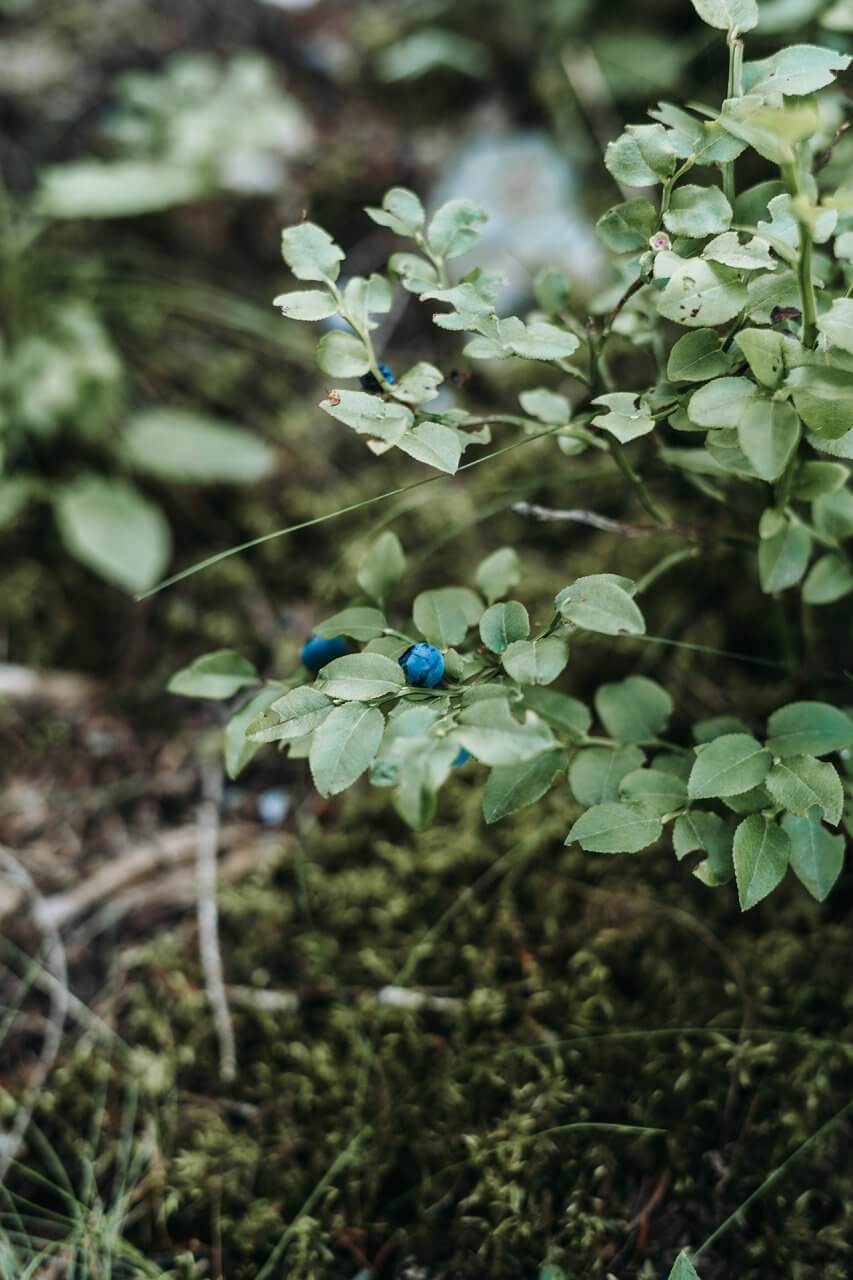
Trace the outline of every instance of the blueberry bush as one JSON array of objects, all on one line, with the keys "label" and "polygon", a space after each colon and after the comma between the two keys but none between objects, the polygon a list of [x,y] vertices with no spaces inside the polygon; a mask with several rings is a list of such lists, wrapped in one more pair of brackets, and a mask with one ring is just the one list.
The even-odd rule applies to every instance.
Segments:
[{"label": "blueberry bush", "polygon": [[[851,676],[807,660],[815,625],[844,625],[844,601],[853,595],[853,488],[853,182],[833,159],[845,124],[838,82],[851,58],[833,47],[797,44],[755,61],[745,55],[759,13],[755,0],[692,0],[698,17],[727,43],[729,84],[722,105],[660,103],[608,145],[604,164],[627,197],[599,218],[597,233],[613,260],[613,284],[582,313],[561,273],[544,269],[534,280],[532,308],[523,315],[500,314],[501,272],[481,265],[461,274],[457,262],[476,247],[487,213],[468,199],[453,199],[427,215],[416,193],[396,186],[366,215],[401,242],[381,274],[341,277],[345,254],[325,229],[307,220],[283,230],[282,254],[299,287],[274,299],[285,318],[322,324],[316,361],[333,384],[320,407],[379,455],[395,450],[445,476],[549,436],[550,466],[571,480],[576,458],[597,451],[617,468],[642,512],[642,524],[620,532],[675,536],[683,542],[638,579],[603,571],[555,582],[551,611],[534,618],[514,593],[525,581],[524,561],[510,545],[410,598],[406,593],[407,552],[389,528],[374,540],[339,611],[313,629],[299,671],[267,681],[241,655],[227,650],[206,654],[172,678],[174,693],[217,699],[241,698],[225,732],[226,763],[233,778],[265,743],[307,761],[318,792],[334,797],[366,774],[416,831],[431,824],[440,788],[461,769],[483,769],[482,813],[491,824],[568,785],[580,812],[565,837],[591,854],[637,853],[666,839],[707,886],[735,883],[743,911],[763,900],[791,870],[814,899],[824,900],[843,867],[853,714],[842,695]],[[730,573],[754,583],[754,611],[777,609],[790,671],[800,666],[797,697],[760,716],[753,710],[688,723],[666,688],[642,674],[598,682],[589,706],[570,693],[573,644],[646,636],[645,602],[669,571],[692,560],[697,584],[721,545],[731,557]],[[466,335],[463,356],[469,362],[519,362],[529,384],[506,410],[475,412],[435,364],[420,360],[406,370],[374,341],[379,322],[408,293],[430,309],[439,331]],[[830,32],[846,29],[840,4],[825,19]],[[696,522],[694,511],[717,507],[712,530]],[[594,513],[549,511],[542,518],[599,519]]]}]

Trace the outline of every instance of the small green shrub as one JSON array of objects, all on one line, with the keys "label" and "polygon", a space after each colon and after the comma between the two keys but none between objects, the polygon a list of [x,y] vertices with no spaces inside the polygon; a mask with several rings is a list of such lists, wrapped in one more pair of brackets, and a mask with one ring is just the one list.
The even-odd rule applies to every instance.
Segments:
[{"label": "small green shrub", "polygon": [[[438,790],[470,756],[489,770],[483,793],[483,816],[490,823],[535,802],[566,776],[581,812],[565,839],[593,853],[637,853],[669,834],[677,859],[699,854],[696,875],[713,887],[734,879],[744,911],[768,895],[791,869],[815,899],[826,898],[843,864],[844,769],[853,741],[853,718],[834,694],[837,673],[809,670],[806,687],[765,719],[749,708],[670,731],[674,700],[664,687],[640,674],[598,684],[590,707],[552,686],[565,672],[575,637],[643,637],[647,627],[641,602],[663,574],[694,558],[700,585],[707,533],[670,512],[671,501],[718,503],[728,520],[716,537],[744,550],[758,610],[797,590],[805,607],[826,610],[853,593],[851,460],[853,456],[853,183],[825,181],[842,109],[830,88],[851,58],[833,48],[795,44],[759,61],[744,61],[744,35],[759,21],[755,0],[693,0],[700,18],[727,34],[729,90],[720,108],[662,103],[607,147],[605,165],[621,186],[656,192],[624,200],[599,219],[598,235],[614,256],[616,283],[585,318],[573,306],[567,281],[551,270],[536,277],[534,309],[524,316],[499,316],[500,272],[479,267],[458,278],[450,265],[476,246],[486,213],[468,199],[451,200],[428,217],[414,192],[394,187],[368,216],[411,245],[391,255],[387,271],[338,283],[345,254],[328,233],[309,221],[283,230],[283,257],[302,287],[275,299],[285,317],[337,323],[319,339],[317,362],[330,379],[361,380],[361,389],[335,385],[320,406],[381,454],[394,449],[447,475],[458,472],[468,451],[490,442],[492,428],[513,428],[509,449],[550,435],[555,469],[594,449],[610,456],[653,524],[686,540],[639,580],[601,571],[557,584],[550,613],[534,620],[512,592],[524,579],[524,564],[509,546],[407,600],[400,587],[407,561],[397,536],[386,530],[369,549],[346,606],[315,629],[320,641],[345,640],[351,650],[281,681],[264,682],[230,651],[207,655],[174,677],[174,692],[225,698],[252,683],[257,689],[229,723],[225,751],[232,776],[267,742],[307,760],[319,792],[335,796],[368,771],[373,784],[391,789],[396,810],[417,831],[432,822]],[[469,334],[463,353],[471,361],[522,361],[531,378],[516,411],[477,413],[441,404],[443,373],[423,360],[403,372],[375,348],[376,319],[391,309],[396,285],[432,308],[438,329]],[[639,475],[653,456],[661,494]],[[737,166],[762,180],[738,191]]]}]

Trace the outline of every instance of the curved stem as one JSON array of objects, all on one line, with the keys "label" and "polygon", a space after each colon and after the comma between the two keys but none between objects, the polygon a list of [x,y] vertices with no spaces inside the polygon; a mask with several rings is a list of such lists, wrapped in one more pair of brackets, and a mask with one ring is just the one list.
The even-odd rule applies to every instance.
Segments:
[{"label": "curved stem", "polygon": [[621,443],[614,437],[610,436],[607,442],[611,455],[622,473],[628,481],[645,511],[660,525],[665,527],[668,523],[667,519],[655,505],[643,481],[633,468]]}]

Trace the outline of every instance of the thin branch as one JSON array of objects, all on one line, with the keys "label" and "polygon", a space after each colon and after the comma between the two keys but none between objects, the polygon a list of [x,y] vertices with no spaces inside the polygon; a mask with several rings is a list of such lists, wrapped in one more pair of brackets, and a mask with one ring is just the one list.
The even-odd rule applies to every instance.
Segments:
[{"label": "thin branch", "polygon": [[197,895],[197,914],[200,956],[207,995],[219,1044],[220,1076],[225,1082],[236,1078],[236,1051],[233,1027],[225,988],[223,966],[219,944],[217,890],[217,857],[220,833],[220,813],[223,789],[222,767],[219,763],[207,762],[202,769],[202,799],[198,809],[196,867]]},{"label": "thin branch", "polygon": [[612,519],[591,511],[577,508],[567,509],[555,509],[520,500],[512,505],[512,511],[523,516],[529,516],[544,522],[573,522],[583,524],[607,532],[615,532],[631,537],[661,533],[661,527],[638,525]]}]

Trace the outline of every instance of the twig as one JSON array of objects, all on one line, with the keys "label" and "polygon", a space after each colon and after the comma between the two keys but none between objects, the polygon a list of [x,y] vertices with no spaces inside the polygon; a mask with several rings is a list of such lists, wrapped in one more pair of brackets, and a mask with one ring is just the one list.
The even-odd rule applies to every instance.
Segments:
[{"label": "twig", "polygon": [[198,809],[196,874],[197,886],[197,914],[200,956],[207,995],[219,1044],[220,1076],[223,1081],[233,1081],[236,1075],[236,1052],[233,1028],[225,987],[218,932],[217,877],[217,858],[220,830],[220,812],[223,789],[222,766],[218,763],[208,762],[202,768],[202,799]]},{"label": "twig", "polygon": [[69,995],[65,950],[58,930],[49,923],[42,924],[40,917],[43,900],[33,879],[12,851],[0,846],[0,859],[10,877],[22,885],[29,900],[33,918],[40,927],[48,944],[44,966],[54,979],[50,991],[50,1010],[40,1056],[30,1075],[26,1101],[19,1106],[10,1129],[3,1135],[0,1144],[0,1184],[4,1180],[9,1169],[16,1159],[30,1123],[35,1105],[56,1060],[60,1047],[68,1009]]},{"label": "twig", "polygon": [[615,520],[584,509],[554,509],[523,501],[512,504],[512,511],[520,515],[533,517],[541,521],[563,521],[584,524],[605,532],[617,532],[631,537],[662,533],[660,527],[640,525]]}]

